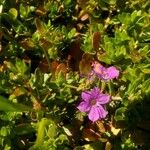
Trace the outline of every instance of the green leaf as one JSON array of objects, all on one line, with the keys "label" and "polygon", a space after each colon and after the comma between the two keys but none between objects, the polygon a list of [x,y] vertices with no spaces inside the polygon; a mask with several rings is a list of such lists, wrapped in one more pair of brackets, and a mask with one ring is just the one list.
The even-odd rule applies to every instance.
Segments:
[{"label": "green leaf", "polygon": [[16,18],[15,21],[12,16],[10,15],[12,14],[7,13],[3,13],[1,14],[0,15],[2,20],[12,26],[13,30],[18,33],[21,33],[26,31],[28,29],[24,26],[25,25],[21,23],[23,22],[19,22],[21,21]]},{"label": "green leaf", "polygon": [[130,96],[134,95],[137,91],[138,90],[140,85],[142,81],[141,78],[137,78],[137,79],[130,83],[127,91],[128,92],[124,93]]},{"label": "green leaf", "polygon": [[45,118],[43,118],[39,123],[38,131],[37,136],[37,138],[35,144],[36,146],[41,145],[44,141],[45,132],[45,128],[49,123],[49,121]]},{"label": "green leaf", "polygon": [[31,124],[24,123],[26,124],[21,124],[17,126],[15,126],[14,130],[15,134],[19,135],[17,136],[28,134],[30,134],[34,132],[34,129],[31,125]]},{"label": "green leaf", "polygon": [[137,11],[136,9],[131,15],[131,18],[132,22],[139,16],[141,16],[141,10]]},{"label": "green leaf", "polygon": [[142,69],[141,71],[146,74],[150,74],[150,69]]},{"label": "green leaf", "polygon": [[81,46],[82,50],[86,53],[92,53],[93,48],[92,43],[92,34],[91,36],[88,32],[84,37],[84,40],[82,45]]},{"label": "green leaf", "polygon": [[24,61],[23,61],[19,59],[18,60],[17,58],[16,63],[15,65],[18,72],[19,73],[22,75],[24,75],[24,74],[27,70],[28,69]]},{"label": "green leaf", "polygon": [[71,2],[71,0],[64,0],[64,4],[67,5],[69,5]]},{"label": "green leaf", "polygon": [[3,136],[8,136],[10,134],[10,130],[9,126],[3,126],[0,131],[0,135]]},{"label": "green leaf", "polygon": [[41,35],[47,34],[46,33],[47,31],[45,23],[40,20],[41,19],[36,18],[35,20],[35,24],[38,31]]},{"label": "green leaf", "polygon": [[130,14],[131,13],[126,13],[122,12],[124,13],[118,15],[118,20],[119,18],[120,22],[126,25],[129,25],[131,23]]},{"label": "green leaf", "polygon": [[72,30],[71,28],[71,30],[68,34],[68,38],[71,39],[75,36],[76,30],[74,27]]},{"label": "green leaf", "polygon": [[48,133],[47,134],[50,139],[52,139],[56,137],[57,133],[57,126],[53,123],[55,122],[51,122],[49,125]]},{"label": "green leaf", "polygon": [[150,47],[149,45],[145,45],[143,48],[139,49],[139,53],[143,56],[146,57],[148,53],[150,53],[149,47]]},{"label": "green leaf", "polygon": [[20,9],[19,7],[20,11],[19,9],[20,13],[20,17],[22,18],[26,18],[28,15],[30,11],[30,10],[29,6],[25,6],[22,4],[20,4]]},{"label": "green leaf", "polygon": [[16,19],[18,15],[18,11],[14,8],[12,8],[9,10],[9,14],[12,15],[13,19]]},{"label": "green leaf", "polygon": [[51,122],[52,121],[46,118],[41,118],[43,119],[39,122],[38,126],[37,137],[35,143],[29,150],[35,150],[43,144],[45,135],[46,135],[45,132],[46,134],[45,130],[48,125],[50,125]]},{"label": "green leaf", "polygon": [[120,121],[125,120],[125,113],[127,109],[126,107],[121,107],[117,109],[115,113],[114,119],[117,121]]},{"label": "green leaf", "polygon": [[123,31],[116,30],[115,35],[116,43],[118,44],[123,41],[130,40],[130,38],[127,33],[126,30],[121,30]]},{"label": "green leaf", "polygon": [[48,52],[50,59],[54,59],[58,58],[58,50],[56,48],[52,47],[51,46],[48,50]]},{"label": "green leaf", "polygon": [[126,54],[126,49],[124,45],[120,47],[118,45],[118,48],[117,48],[115,53],[116,57],[121,57],[121,56],[125,57],[127,53]]},{"label": "green leaf", "polygon": [[142,85],[142,91],[145,93],[150,93],[150,79],[147,79]]},{"label": "green leaf", "polygon": [[10,102],[10,101],[5,98],[1,96],[0,97],[0,110],[3,111],[12,111],[17,112],[28,111],[32,111],[32,109],[27,106],[21,104],[15,103]]},{"label": "green leaf", "polygon": [[61,70],[56,76],[56,83],[59,85],[63,85],[61,84],[65,83],[66,79],[65,81],[65,75]]},{"label": "green leaf", "polygon": [[7,66],[8,70],[9,68],[11,72],[12,70],[13,73],[17,73],[17,69],[16,68],[11,62],[6,61],[3,63]]},{"label": "green leaf", "polygon": [[32,84],[36,87],[43,87],[44,81],[44,74],[37,68],[35,71],[35,72],[31,79],[30,78],[31,84]]}]

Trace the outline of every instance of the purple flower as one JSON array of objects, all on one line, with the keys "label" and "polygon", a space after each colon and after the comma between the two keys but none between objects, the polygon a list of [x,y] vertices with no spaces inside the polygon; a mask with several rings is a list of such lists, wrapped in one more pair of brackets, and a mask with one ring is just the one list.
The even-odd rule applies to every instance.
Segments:
[{"label": "purple flower", "polygon": [[118,70],[113,66],[106,68],[99,63],[98,62],[94,62],[93,65],[93,70],[97,77],[103,80],[107,80],[106,81],[111,79],[118,78],[119,74],[119,70]]},{"label": "purple flower", "polygon": [[94,88],[89,91],[86,91],[82,92],[81,96],[82,100],[82,101],[78,106],[77,108],[82,112],[84,112],[88,113],[88,116],[90,120],[94,122],[100,119],[105,118],[108,113],[105,109],[104,106],[104,105],[110,101],[110,96],[105,94],[101,93],[99,88],[97,87]]}]

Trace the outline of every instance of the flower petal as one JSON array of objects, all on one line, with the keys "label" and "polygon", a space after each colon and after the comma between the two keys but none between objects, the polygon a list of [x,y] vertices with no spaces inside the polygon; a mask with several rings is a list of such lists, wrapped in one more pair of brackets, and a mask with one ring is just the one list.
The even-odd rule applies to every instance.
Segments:
[{"label": "flower petal", "polygon": [[92,65],[93,67],[93,71],[97,74],[101,74],[102,72],[103,66],[99,63],[95,61]]},{"label": "flower petal", "polygon": [[108,68],[107,69],[108,78],[111,79],[118,78],[119,74],[119,70],[115,69],[117,68],[113,66]]},{"label": "flower petal", "polygon": [[104,94],[100,94],[100,96],[96,99],[98,106],[102,104],[105,104],[109,102],[110,100],[110,95]]},{"label": "flower petal", "polygon": [[91,98],[91,92],[89,91],[84,91],[86,92],[82,92],[81,95],[82,100],[87,101],[85,102],[89,102],[89,101]]},{"label": "flower petal", "polygon": [[94,122],[98,120],[99,118],[99,110],[98,109],[100,108],[96,107],[91,107],[91,109],[88,115],[89,119]]},{"label": "flower petal", "polygon": [[99,66],[99,68],[98,69],[94,69],[96,76],[100,79],[104,80],[108,80],[109,79],[108,75],[107,68],[103,67],[104,66]]},{"label": "flower petal", "polygon": [[116,69],[116,67],[112,66],[108,68],[106,68],[99,63],[98,62],[94,62],[92,66],[93,66],[93,70],[97,77],[99,78],[107,81],[108,80],[116,78],[119,76],[119,70]]},{"label": "flower petal", "polygon": [[97,107],[100,109],[98,109],[99,113],[99,117],[100,119],[105,118],[108,113],[102,106]]},{"label": "flower petal", "polygon": [[105,118],[108,113],[102,106],[97,106],[99,107],[92,107],[88,115],[89,119],[94,122],[100,119]]},{"label": "flower petal", "polygon": [[93,65],[93,71],[96,75],[98,78],[102,79],[103,77],[103,75],[106,70],[106,68],[99,63],[98,62],[94,62]]},{"label": "flower petal", "polygon": [[83,101],[76,107],[82,112],[88,112],[89,111],[91,107],[90,104],[84,101]]},{"label": "flower petal", "polygon": [[97,99],[100,95],[101,93],[99,88],[98,87],[94,87],[91,91],[92,98],[91,96],[92,99]]}]

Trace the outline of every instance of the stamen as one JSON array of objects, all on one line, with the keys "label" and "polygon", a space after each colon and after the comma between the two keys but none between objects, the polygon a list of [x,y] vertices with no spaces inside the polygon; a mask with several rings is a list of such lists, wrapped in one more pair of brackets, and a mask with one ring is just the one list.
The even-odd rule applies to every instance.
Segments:
[{"label": "stamen", "polygon": [[91,101],[91,105],[95,105],[96,104],[96,100],[94,99],[92,100]]}]

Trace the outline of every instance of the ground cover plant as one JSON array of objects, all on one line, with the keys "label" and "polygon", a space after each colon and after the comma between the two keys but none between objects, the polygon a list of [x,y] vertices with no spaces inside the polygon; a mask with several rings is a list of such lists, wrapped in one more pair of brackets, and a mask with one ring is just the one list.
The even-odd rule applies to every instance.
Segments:
[{"label": "ground cover plant", "polygon": [[9,150],[148,150],[150,146],[150,77],[150,2],[146,0],[49,0],[0,0],[0,37],[1,43],[0,48],[0,149]]}]

